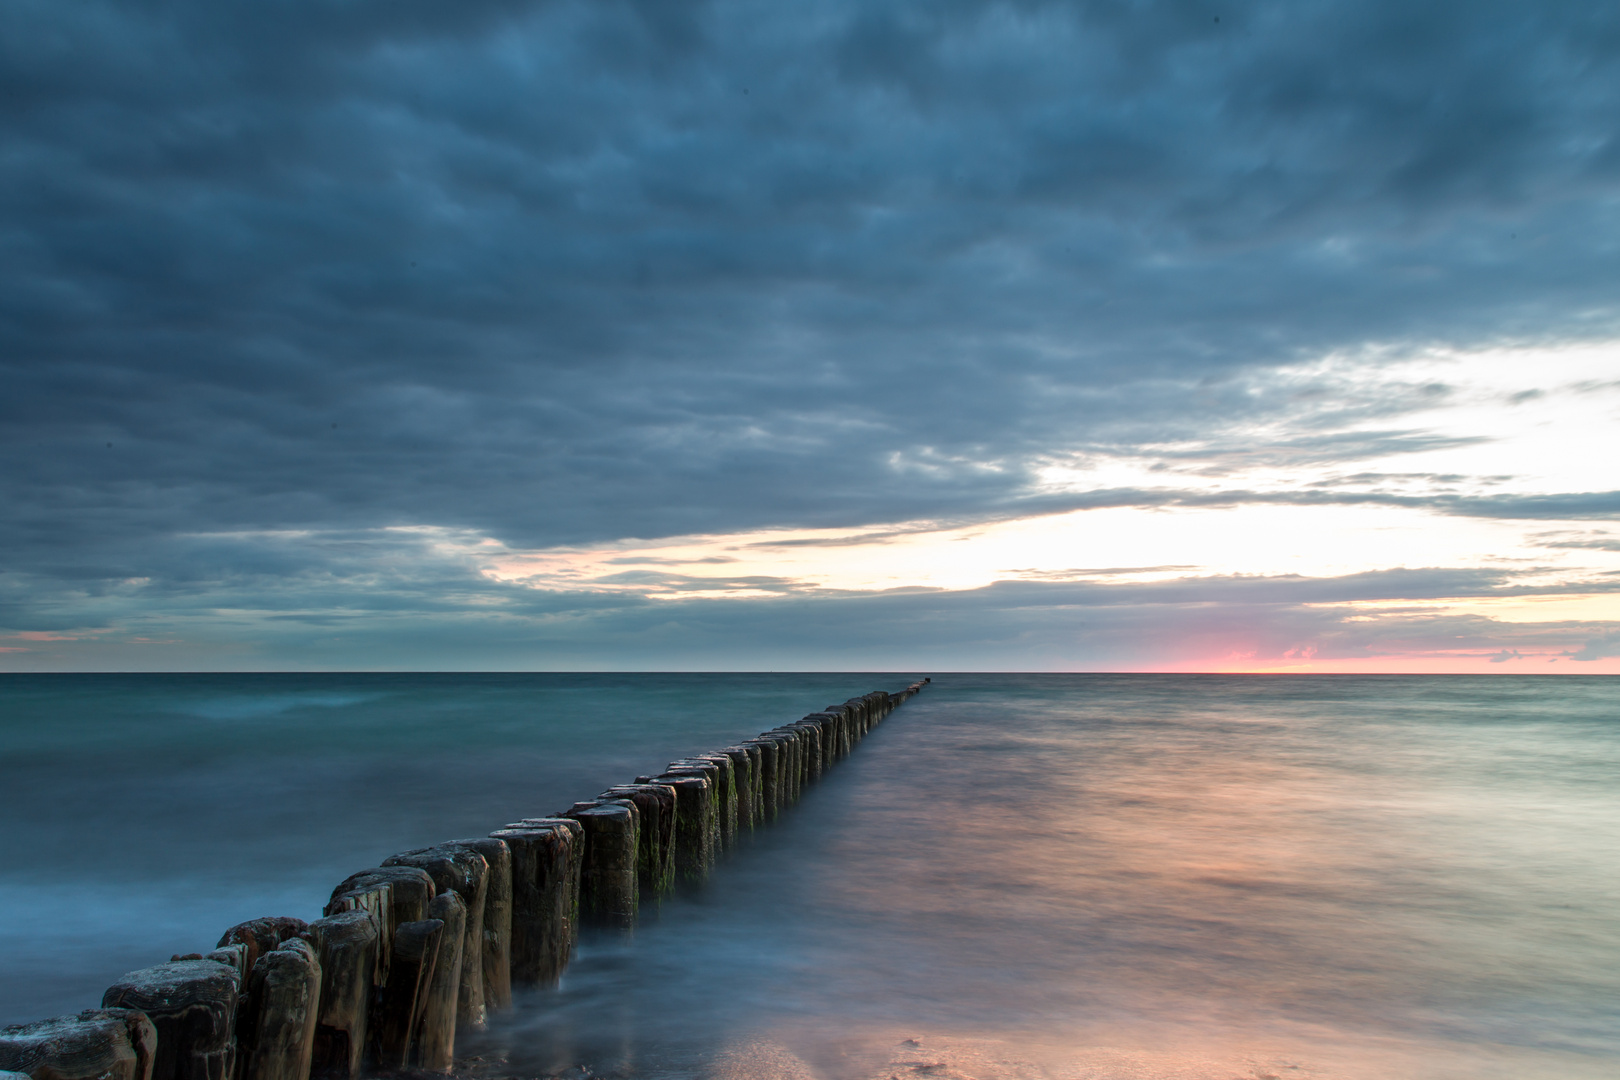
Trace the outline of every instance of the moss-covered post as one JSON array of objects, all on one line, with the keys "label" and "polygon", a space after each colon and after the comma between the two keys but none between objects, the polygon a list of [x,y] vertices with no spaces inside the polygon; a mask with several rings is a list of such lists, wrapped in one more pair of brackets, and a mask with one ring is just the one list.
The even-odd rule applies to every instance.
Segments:
[{"label": "moss-covered post", "polygon": [[581,918],[595,924],[623,928],[633,926],[639,903],[637,864],[639,833],[639,814],[633,802],[626,800],[578,804],[561,815],[579,821],[584,828],[585,844],[581,884]]},{"label": "moss-covered post", "polygon": [[714,856],[712,834],[715,828],[713,817],[713,804],[708,777],[700,770],[684,771],[637,777],[637,783],[650,783],[669,787],[675,793],[675,871],[680,880],[697,881],[705,877],[713,864]]},{"label": "moss-covered post", "polygon": [[601,793],[600,799],[628,799],[636,805],[639,815],[638,887],[643,900],[656,899],[665,895],[673,888],[675,877],[675,831],[676,797],[674,789],[666,784],[638,783],[612,787]]},{"label": "moss-covered post", "polygon": [[783,740],[786,753],[786,781],[783,786],[784,806],[797,802],[802,792],[804,763],[803,742],[799,732],[785,726],[763,733],[763,737],[775,737]]},{"label": "moss-covered post", "polygon": [[702,754],[680,759],[671,763],[670,768],[699,768],[711,770],[708,774],[716,794],[716,821],[718,828],[718,850],[724,850],[735,842],[737,815],[737,795],[734,764],[728,756],[721,754]]},{"label": "moss-covered post", "polygon": [[805,778],[807,785],[820,779],[824,772],[823,748],[823,729],[819,722],[808,719],[803,719],[789,726],[799,732],[805,741],[806,750]]},{"label": "moss-covered post", "polygon": [[759,749],[742,746],[729,746],[715,753],[729,757],[732,763],[736,794],[736,827],[739,833],[753,830],[758,817],[758,802],[757,795],[758,783],[757,762]]},{"label": "moss-covered post", "polygon": [[777,740],[762,736],[745,741],[743,745],[757,749],[760,754],[760,804],[759,819],[762,824],[774,821],[781,807],[781,766],[782,744]]},{"label": "moss-covered post", "polygon": [[652,779],[656,782],[667,782],[668,778],[683,777],[696,777],[705,780],[703,793],[708,805],[703,812],[703,820],[707,833],[703,845],[705,874],[718,858],[721,851],[720,798],[718,791],[718,767],[710,763],[670,766],[665,772]]},{"label": "moss-covered post", "polygon": [[512,899],[510,977],[514,985],[554,985],[570,958],[574,939],[575,851],[583,831],[577,822],[533,820],[535,825],[516,824],[492,833],[492,838],[501,840],[510,849],[512,870]]}]

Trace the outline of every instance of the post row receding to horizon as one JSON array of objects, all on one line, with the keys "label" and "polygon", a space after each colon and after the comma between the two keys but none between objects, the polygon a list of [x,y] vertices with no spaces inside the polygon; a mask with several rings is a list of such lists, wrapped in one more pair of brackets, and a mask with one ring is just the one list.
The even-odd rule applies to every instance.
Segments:
[{"label": "post row receding to horizon", "polygon": [[0,1080],[352,1080],[371,1070],[451,1071],[458,1033],[485,1027],[491,1012],[511,1007],[514,987],[554,985],[568,964],[582,925],[628,929],[644,902],[668,896],[680,882],[699,882],[742,835],[775,819],[889,713],[931,681],[925,678],[897,692],[874,691],[711,753],[694,755],[552,815],[520,818],[479,838],[458,839],[388,857],[338,883],[320,918],[263,917],[227,929],[215,948],[123,975],[106,991],[99,1009],[0,1030]]}]

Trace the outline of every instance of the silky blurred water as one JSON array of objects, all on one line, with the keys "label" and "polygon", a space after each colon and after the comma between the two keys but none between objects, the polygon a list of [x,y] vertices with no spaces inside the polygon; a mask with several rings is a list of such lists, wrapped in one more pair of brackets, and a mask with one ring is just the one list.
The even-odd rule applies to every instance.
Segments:
[{"label": "silky blurred water", "polygon": [[[464,1050],[520,1075],[871,1077],[1615,1077],[1620,1064],[1620,686],[1608,677],[1346,677],[1102,675],[944,675],[894,714],[778,824],[735,849],[707,885],[650,909],[633,936],[588,936],[560,989],[530,993]],[[4,859],[0,861],[0,1016],[8,1022],[86,1008],[119,972],[209,945],[226,925],[262,913],[313,916],[336,880],[393,852],[554,809],[683,753],[720,745],[874,687],[899,688],[904,675],[12,676],[0,681]]]}]

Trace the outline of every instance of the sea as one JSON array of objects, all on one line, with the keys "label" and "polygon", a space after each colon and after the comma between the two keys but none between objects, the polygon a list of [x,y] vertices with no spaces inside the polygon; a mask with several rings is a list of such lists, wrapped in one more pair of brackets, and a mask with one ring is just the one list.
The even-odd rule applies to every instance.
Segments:
[{"label": "sea", "polygon": [[253,674],[0,676],[0,1025],[92,1008],[120,973],[212,946],[229,925],[266,914],[315,918],[337,881],[392,854],[554,811],[680,756],[722,746],[858,694],[934,677],[776,823],[743,838],[706,882],[646,908],[635,931],[587,933],[560,987],[530,991],[457,1047],[469,1075],[670,1080],[1421,1080],[1620,1077],[1620,681],[1612,677],[967,674],[906,672],[786,674]]}]

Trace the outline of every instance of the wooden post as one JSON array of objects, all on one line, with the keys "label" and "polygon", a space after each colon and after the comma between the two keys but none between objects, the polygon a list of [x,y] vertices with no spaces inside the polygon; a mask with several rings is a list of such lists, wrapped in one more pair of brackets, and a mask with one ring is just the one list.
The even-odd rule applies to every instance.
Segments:
[{"label": "wooden post", "polygon": [[335,889],[324,913],[329,916],[352,907],[340,902],[352,894],[361,895],[374,891],[378,886],[388,886],[388,909],[386,915],[390,927],[424,919],[429,905],[437,890],[433,878],[420,868],[400,866],[371,868],[350,876]]},{"label": "wooden post", "polygon": [[825,722],[828,732],[828,744],[825,751],[825,760],[830,764],[841,760],[847,755],[849,747],[848,729],[849,721],[847,705],[830,706],[817,714],[811,714],[812,717],[819,717]]},{"label": "wooden post", "polygon": [[318,1020],[322,972],[311,943],[295,936],[259,956],[252,969],[237,1026],[239,1044],[237,1076],[242,1080],[305,1080],[310,1075],[314,1038]]},{"label": "wooden post", "polygon": [[394,948],[389,980],[381,993],[377,1014],[371,1026],[376,1067],[385,1070],[403,1070],[411,1065],[413,1036],[431,983],[444,925],[439,919],[403,922],[395,927]]},{"label": "wooden post", "polygon": [[453,890],[447,890],[434,898],[429,910],[430,919],[443,923],[431,977],[418,1010],[411,1059],[416,1068],[426,1071],[448,1073],[453,1065],[460,993],[465,984],[462,973],[469,909],[461,895]]},{"label": "wooden post", "polygon": [[782,741],[784,745],[786,767],[785,772],[785,781],[781,786],[781,793],[784,807],[797,801],[801,792],[803,763],[802,740],[798,732],[786,727],[780,727],[762,734],[762,737],[773,737]]},{"label": "wooden post", "polygon": [[237,973],[240,985],[245,985],[248,972],[246,965],[247,947],[240,943],[215,949],[205,954],[196,953],[171,955],[170,961],[195,960],[211,960],[224,964]]},{"label": "wooden post", "polygon": [[795,803],[801,798],[805,784],[807,759],[806,748],[806,740],[800,732],[787,724],[775,730],[788,739],[790,768],[789,787],[790,798]]},{"label": "wooden post", "polygon": [[869,695],[858,698],[853,698],[845,703],[859,710],[860,718],[857,731],[860,737],[864,737],[878,722],[874,704]]},{"label": "wooden post", "polygon": [[623,798],[634,802],[640,815],[640,824],[638,862],[639,889],[643,899],[661,897],[673,888],[675,869],[675,820],[676,798],[673,787],[651,783],[622,785],[607,789],[598,798],[609,800]]},{"label": "wooden post", "polygon": [[391,906],[392,885],[380,883],[362,889],[350,890],[331,900],[325,908],[325,917],[331,917],[357,911],[363,912],[372,917],[378,928],[376,968],[373,974],[373,986],[380,987],[386,983],[391,962],[394,920]]},{"label": "wooden post", "polygon": [[637,777],[637,783],[648,782],[671,786],[676,792],[676,871],[683,880],[696,881],[705,878],[714,862],[713,836],[714,832],[713,805],[708,777],[700,770],[671,771],[652,777]]},{"label": "wooden post", "polygon": [[717,823],[719,827],[719,851],[729,847],[735,842],[738,814],[734,764],[728,755],[720,754],[701,754],[671,762],[670,768],[712,768],[710,779],[717,794],[716,807]]},{"label": "wooden post", "polygon": [[321,988],[311,1061],[311,1076],[317,1080],[356,1080],[362,1069],[367,1038],[368,1016],[376,973],[380,933],[377,917],[371,911],[355,910],[320,919],[310,924],[305,936],[314,948],[321,972]]},{"label": "wooden post", "polygon": [[812,783],[820,779],[824,771],[824,729],[819,721],[807,718],[796,722],[790,726],[801,733],[801,737],[805,738],[806,752],[805,778],[807,783]]},{"label": "wooden post", "polygon": [[384,860],[383,866],[412,866],[429,873],[439,893],[454,891],[465,904],[465,916],[462,920],[464,939],[459,947],[460,955],[457,1022],[471,1029],[483,1028],[487,1021],[482,967],[484,910],[489,881],[489,865],[482,855],[465,847],[446,844],[402,853]]},{"label": "wooden post", "polygon": [[186,960],[167,963],[125,974],[105,992],[102,1003],[104,1009],[140,1009],[151,1020],[157,1038],[152,1080],[230,1080],[235,1061],[234,1025],[242,985],[238,973],[227,965],[211,960]]},{"label": "wooden post", "polygon": [[563,897],[565,902],[564,921],[568,935],[567,942],[570,950],[577,944],[581,922],[580,917],[580,905],[585,841],[583,827],[578,821],[568,817],[543,817],[539,818],[525,818],[506,827],[544,827],[560,825],[570,830],[571,844],[568,849],[569,859]]},{"label": "wooden post", "polygon": [[781,772],[780,756],[783,749],[779,741],[763,737],[745,740],[743,745],[758,749],[760,756],[760,808],[759,819],[762,823],[772,821],[777,817],[781,804],[780,794]]},{"label": "wooden post", "polygon": [[503,841],[493,838],[475,838],[452,841],[443,846],[464,848],[477,853],[485,859],[489,873],[483,909],[481,966],[486,1010],[508,1009],[511,1005],[510,953],[512,908],[512,872],[511,853]]},{"label": "wooden post", "polygon": [[637,865],[639,830],[639,814],[630,800],[616,801],[578,804],[561,815],[579,821],[584,828],[585,843],[580,902],[582,919],[601,925],[624,928],[633,926],[639,904]]},{"label": "wooden post", "polygon": [[741,746],[729,746],[715,753],[729,758],[732,762],[736,792],[736,828],[739,832],[752,830],[756,822],[758,812],[757,799],[758,778],[756,765],[759,754],[758,749]]},{"label": "wooden post", "polygon": [[556,822],[544,825],[526,826],[519,824],[492,833],[492,837],[505,843],[511,852],[512,878],[512,906],[509,978],[517,985],[550,985],[556,982],[570,958],[573,940],[574,850],[580,841],[573,830],[583,828],[574,822]]},{"label": "wooden post", "polygon": [[720,789],[720,767],[708,761],[688,761],[680,764],[671,764],[661,776],[695,775],[703,777],[708,783],[707,794],[710,805],[705,817],[709,833],[707,840],[710,864],[717,860],[723,849],[723,833],[722,829],[723,805]]},{"label": "wooden post", "polygon": [[153,1023],[141,1010],[121,1009],[89,1009],[74,1016],[60,1017],[0,1029],[0,1076],[25,1076],[35,1080],[152,1080],[158,1041]]},{"label": "wooden post", "polygon": [[279,947],[283,942],[302,935],[309,926],[302,920],[290,917],[265,917],[238,924],[225,932],[215,948],[222,949],[241,944],[246,949],[241,970],[245,981],[261,956]]}]

